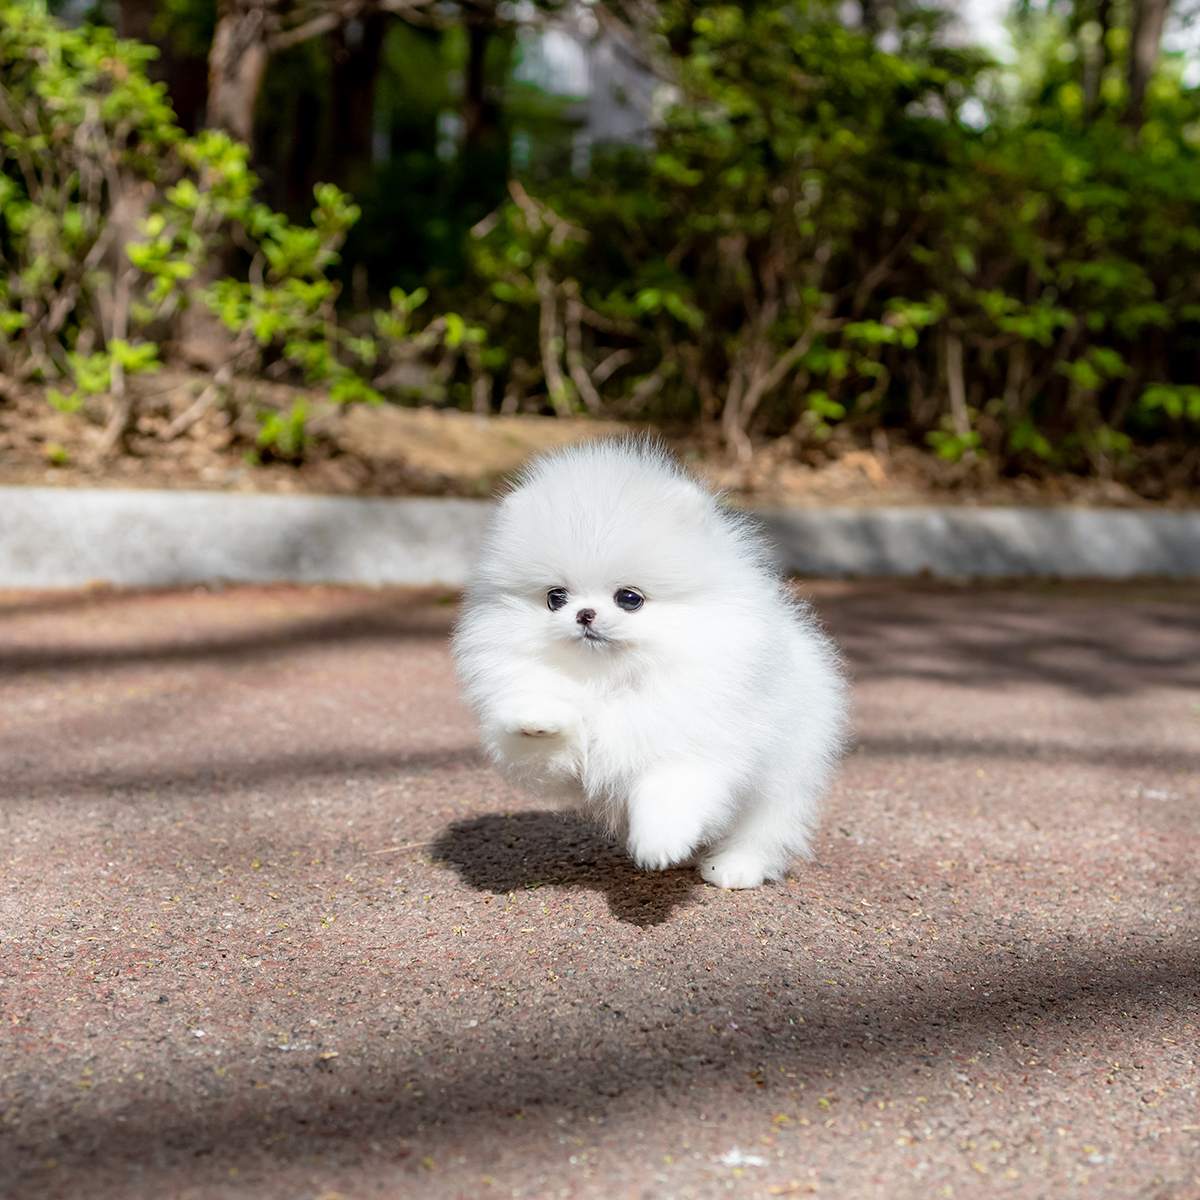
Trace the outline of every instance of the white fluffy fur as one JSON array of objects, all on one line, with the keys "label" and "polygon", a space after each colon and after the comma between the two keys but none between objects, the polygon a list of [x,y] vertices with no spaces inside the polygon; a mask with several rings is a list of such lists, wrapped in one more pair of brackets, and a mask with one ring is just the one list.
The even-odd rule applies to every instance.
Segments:
[{"label": "white fluffy fur", "polygon": [[[780,877],[794,858],[809,854],[809,838],[845,734],[847,698],[835,651],[809,614],[787,595],[754,533],[651,443],[631,440],[597,443],[542,457],[498,507],[466,595],[453,646],[465,697],[478,714],[486,750],[509,777],[535,795],[581,809],[624,837],[633,860],[647,870],[694,862],[705,880],[723,888],[751,888]],[[618,588],[637,588],[646,598],[640,611],[624,612],[613,600]],[[554,587],[568,590],[566,607],[551,612],[546,595]],[[576,615],[588,607],[596,613],[588,639]]]}]

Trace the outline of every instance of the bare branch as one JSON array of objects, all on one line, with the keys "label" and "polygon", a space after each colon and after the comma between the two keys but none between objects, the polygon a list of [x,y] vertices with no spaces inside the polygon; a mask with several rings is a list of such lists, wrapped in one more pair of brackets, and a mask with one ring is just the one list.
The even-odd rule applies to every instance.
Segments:
[{"label": "bare branch", "polygon": [[232,381],[236,360],[244,350],[243,339],[239,338],[232,349],[228,358],[216,372],[213,379],[202,391],[194,403],[160,432],[159,437],[164,441],[171,441],[192,427],[205,413],[219,394]]},{"label": "bare branch", "polygon": [[628,336],[637,332],[638,327],[635,322],[609,318],[589,308],[586,304],[582,304],[580,316],[582,322],[602,332],[622,334]]},{"label": "bare branch", "polygon": [[601,361],[591,372],[591,377],[596,384],[600,385],[616,371],[633,360],[634,356],[633,352],[625,347],[612,352]]},{"label": "bare branch", "polygon": [[1022,409],[1026,408],[1044,387],[1057,373],[1058,362],[1066,360],[1083,330],[1082,324],[1077,318],[1070,326],[1066,327],[1053,351],[1048,357],[1042,369],[1022,384],[1020,391],[1020,403]]},{"label": "bare branch", "polygon": [[531,232],[536,234],[540,230],[542,223],[541,207],[527,192],[518,180],[510,180],[509,185],[509,191],[513,199],[524,214]]},{"label": "bare branch", "polygon": [[810,348],[817,333],[831,331],[840,327],[842,323],[828,320],[829,306],[824,306],[814,317],[803,335],[780,358],[763,379],[760,394],[764,394],[779,384],[796,363]]},{"label": "bare branch", "polygon": [[768,368],[764,368],[771,355],[768,333],[778,311],[773,304],[765,305],[756,324],[757,331],[747,349],[739,348],[722,418],[722,427],[726,442],[743,461],[749,457],[752,448],[745,430],[763,397],[780,383],[809,349],[817,334],[840,327],[842,323],[828,319],[834,300],[830,296],[808,323],[803,335]]},{"label": "bare branch", "polygon": [[329,11],[297,27],[276,34],[268,40],[267,45],[270,53],[277,53],[290,47],[330,31],[344,23],[347,18],[339,11]]},{"label": "bare branch", "polygon": [[574,280],[564,281],[563,288],[566,298],[566,360],[571,378],[592,415],[599,416],[603,407],[602,400],[586,368],[582,353],[582,338],[580,324],[583,306],[579,296],[579,284]]},{"label": "bare branch", "polygon": [[[945,343],[947,378],[952,419],[957,437],[963,440],[967,439],[971,433],[970,420],[966,402],[963,368],[963,349],[961,339],[957,333],[947,331]],[[976,456],[974,450],[968,450],[963,456],[964,461],[973,461]]]},{"label": "bare branch", "polygon": [[270,52],[274,53],[330,31],[351,20],[358,18],[368,9],[392,13],[422,24],[435,24],[428,10],[432,7],[431,0],[384,0],[372,5],[369,0],[348,0],[340,4],[321,6],[325,9],[300,24],[274,33],[267,42]]},{"label": "bare branch", "polygon": [[545,224],[551,231],[551,245],[558,246],[569,239],[584,242],[589,239],[588,231],[563,219],[554,209],[530,196],[518,181],[512,180],[509,184],[509,192],[524,214],[531,232],[537,234]]},{"label": "bare branch", "polygon": [[855,292],[852,304],[852,313],[856,316],[862,312],[875,288],[884,281],[902,255],[907,252],[923,227],[925,217],[919,216],[900,239],[882,259],[864,275]]},{"label": "bare branch", "polygon": [[[95,457],[100,460],[107,456],[126,436],[132,416],[132,398],[127,389],[124,368],[119,356],[113,354],[110,369],[110,418],[95,448]],[[114,292],[110,340],[124,340],[128,334],[128,320],[131,301],[131,288],[138,275],[136,268],[130,267],[119,275]]]},{"label": "bare branch", "polygon": [[572,416],[567,389],[559,361],[562,339],[559,329],[557,307],[557,290],[544,260],[538,260],[533,271],[540,302],[539,337],[544,375],[551,403],[560,418]]},{"label": "bare branch", "polygon": [[1025,372],[1027,348],[1024,339],[1018,339],[1010,346],[1004,397],[1005,408],[1010,418],[1015,421],[1019,415],[1021,406],[1021,390]]}]

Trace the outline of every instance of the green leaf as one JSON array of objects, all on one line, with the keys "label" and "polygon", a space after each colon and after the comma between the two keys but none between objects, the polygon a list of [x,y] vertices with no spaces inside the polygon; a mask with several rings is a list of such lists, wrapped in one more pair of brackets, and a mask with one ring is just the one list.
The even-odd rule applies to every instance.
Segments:
[{"label": "green leaf", "polygon": [[334,402],[342,405],[357,402],[363,402],[376,406],[384,403],[384,397],[355,374],[347,372],[336,379],[331,388],[330,395]]},{"label": "green leaf", "polygon": [[67,415],[77,413],[84,403],[84,394],[78,390],[68,395],[49,387],[46,392],[46,398],[51,407]]},{"label": "green leaf", "polygon": [[1056,457],[1056,453],[1051,443],[1035,426],[1032,421],[1026,419],[1016,423],[1009,436],[1009,449],[1014,452],[1029,451],[1044,461],[1053,461]]},{"label": "green leaf", "polygon": [[840,420],[846,416],[846,410],[844,406],[837,402],[830,400],[825,392],[816,391],[809,394],[808,399],[808,409],[827,421]]},{"label": "green leaf", "polygon": [[1191,421],[1200,421],[1200,387],[1193,385],[1152,384],[1144,390],[1139,400],[1139,407],[1143,412],[1150,413],[1160,410],[1170,417],[1177,420],[1185,418]]},{"label": "green leaf", "polygon": [[961,434],[945,430],[933,430],[925,435],[926,442],[936,451],[939,457],[954,461],[960,461],[969,451],[981,455],[979,433],[974,430]]},{"label": "green leaf", "polygon": [[148,373],[158,372],[162,365],[158,358],[158,347],[155,343],[145,342],[133,345],[122,339],[112,339],[109,343],[109,349],[112,359],[120,363],[127,374]]},{"label": "green leaf", "polygon": [[299,398],[287,412],[267,412],[258,414],[261,427],[254,441],[259,450],[268,450],[272,456],[285,461],[299,461],[303,456],[307,441],[306,424],[309,409],[305,400]]}]

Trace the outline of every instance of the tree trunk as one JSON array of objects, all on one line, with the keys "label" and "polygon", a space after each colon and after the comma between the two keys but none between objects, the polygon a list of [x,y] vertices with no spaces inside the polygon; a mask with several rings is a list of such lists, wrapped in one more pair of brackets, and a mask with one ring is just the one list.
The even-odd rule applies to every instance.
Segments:
[{"label": "tree trunk", "polygon": [[455,200],[467,220],[481,219],[503,202],[508,175],[508,147],[502,124],[501,100],[504,76],[502,64],[511,52],[512,34],[498,27],[493,4],[480,2],[464,10],[463,18],[467,47],[461,115],[463,138],[455,185]]},{"label": "tree trunk", "polygon": [[269,54],[268,39],[278,28],[278,0],[221,0],[217,24],[209,59],[209,91],[207,113],[207,127],[225,131],[252,148],[255,105]]},{"label": "tree trunk", "polygon": [[145,43],[155,43],[152,27],[157,5],[151,0],[120,0],[118,24],[119,37],[136,39]]},{"label": "tree trunk", "polygon": [[326,178],[353,194],[365,194],[371,181],[375,86],[385,28],[385,17],[380,13],[364,14],[345,23],[326,36],[332,62],[332,158]]},{"label": "tree trunk", "polygon": [[[205,120],[207,128],[224,131],[253,150],[254,111],[269,53],[268,37],[279,28],[278,0],[219,0],[217,22],[209,54],[208,93]],[[176,353],[184,359],[207,370],[217,370],[229,354],[230,334],[218,317],[203,304],[193,302],[180,314]],[[218,255],[203,265],[192,286],[197,291],[223,272]]]},{"label": "tree trunk", "polygon": [[1107,40],[1112,21],[1112,0],[1100,0],[1096,5],[1093,20],[1099,31],[1094,38],[1090,38],[1083,46],[1083,77],[1084,111],[1089,121],[1095,114],[1100,102],[1104,72],[1109,60]]},{"label": "tree trunk", "polygon": [[1135,0],[1132,22],[1128,77],[1129,91],[1128,107],[1121,121],[1134,129],[1140,129],[1144,119],[1144,105],[1146,89],[1159,58],[1163,28],[1171,0]]},{"label": "tree trunk", "polygon": [[499,107],[487,86],[485,72],[487,51],[495,25],[495,15],[487,12],[475,12],[466,24],[468,47],[467,68],[465,73],[463,111],[464,141],[469,148],[493,149],[499,137]]},{"label": "tree trunk", "polygon": [[207,65],[203,54],[189,53],[186,47],[181,48],[170,34],[165,35],[156,30],[155,22],[160,6],[159,0],[120,0],[118,28],[119,36],[155,46],[159,51],[159,57],[147,64],[147,74],[151,81],[165,83],[179,125],[190,135],[196,132],[206,101]]},{"label": "tree trunk", "polygon": [[861,0],[861,11],[860,28],[865,35],[873,40],[881,30],[881,21],[883,5],[877,0]]}]

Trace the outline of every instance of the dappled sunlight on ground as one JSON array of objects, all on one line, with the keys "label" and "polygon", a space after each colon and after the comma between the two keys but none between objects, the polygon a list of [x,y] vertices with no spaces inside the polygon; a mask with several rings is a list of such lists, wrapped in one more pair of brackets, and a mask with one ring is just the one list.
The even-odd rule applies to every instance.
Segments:
[{"label": "dappled sunlight on ground", "polygon": [[486,766],[455,690],[446,643],[454,605],[442,594],[291,587],[130,594],[0,595],[0,1193],[27,1198],[560,1197],[859,1196],[1200,1197],[1198,830],[1200,731],[1200,596],[1191,585],[954,586],[823,582],[810,589],[855,678],[857,740],[828,804],[813,861],[759,892],[717,892],[688,870],[641,873],[601,831],[538,809]]}]

